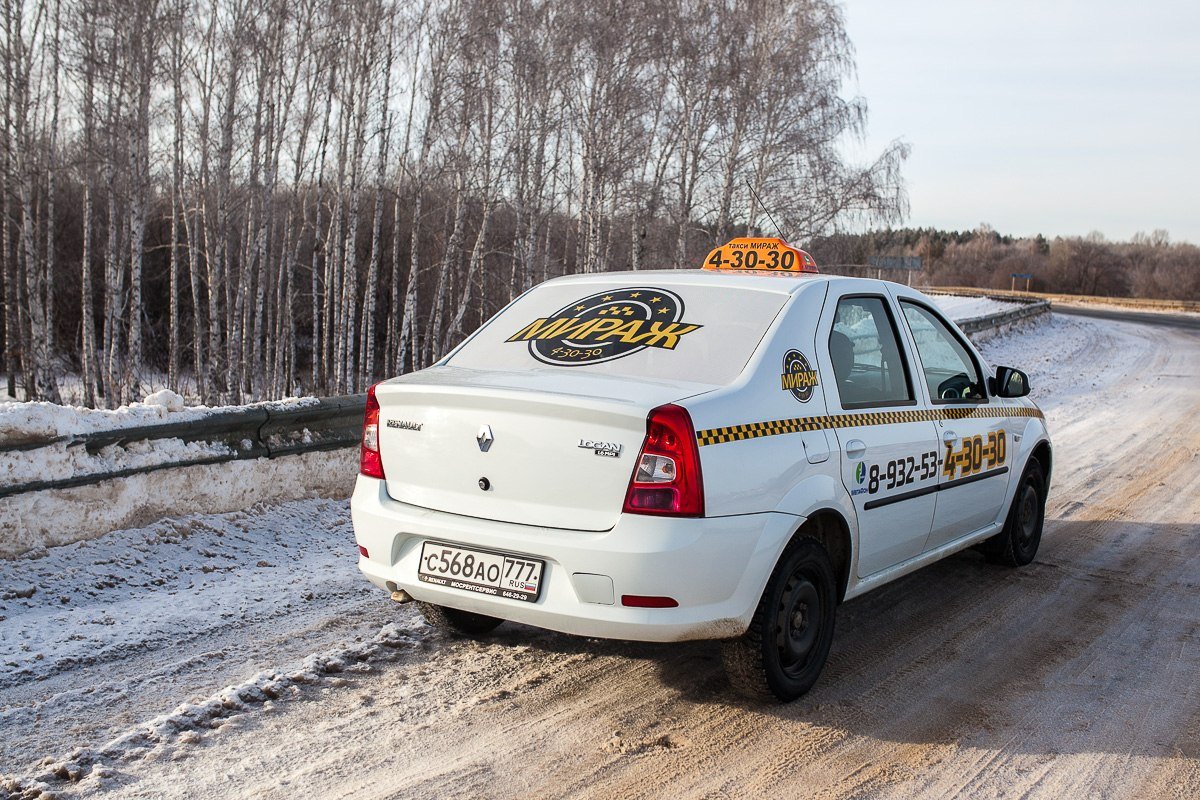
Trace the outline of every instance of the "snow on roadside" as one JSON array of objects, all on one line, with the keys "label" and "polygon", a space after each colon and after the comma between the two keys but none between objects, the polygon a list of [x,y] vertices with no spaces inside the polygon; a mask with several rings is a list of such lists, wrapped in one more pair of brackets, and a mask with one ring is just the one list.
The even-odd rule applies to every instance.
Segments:
[{"label": "snow on roadside", "polygon": [[203,731],[219,729],[232,717],[260,708],[269,709],[275,701],[300,696],[304,685],[317,683],[343,672],[364,672],[372,669],[371,661],[386,658],[392,652],[419,642],[426,624],[411,619],[407,624],[388,623],[368,642],[353,643],[307,656],[300,664],[289,669],[263,671],[237,684],[228,686],[204,699],[180,704],[171,711],[123,733],[98,748],[77,747],[64,757],[44,759],[37,774],[22,776],[0,774],[0,789],[17,798],[50,798],[55,796],[54,784],[66,781],[81,785],[90,782],[100,789],[114,774],[110,764],[142,757],[175,744],[189,745],[200,741]]},{"label": "snow on roadside", "polygon": [[[166,463],[192,461],[235,454],[234,447],[224,442],[186,441],[171,438],[110,445],[93,452],[68,440],[33,449],[6,452],[0,459],[0,487],[143,469]],[[146,396],[143,402],[130,404],[115,410],[97,410],[37,402],[24,403],[0,402],[0,444],[49,437],[71,437],[90,433],[115,431],[152,424],[196,421],[217,412],[248,409],[252,406],[210,407],[185,407],[184,397],[165,389]],[[265,404],[271,407],[308,405],[317,402],[316,397]],[[0,533],[6,528],[4,517],[0,514]],[[7,549],[0,542],[0,556]]]},{"label": "snow on roadside", "polygon": [[145,397],[142,402],[135,402],[112,410],[60,405],[41,401],[25,402],[0,402],[0,445],[3,441],[39,437],[69,436],[104,431],[109,431],[167,422],[182,422],[197,421],[216,412],[243,410],[265,406],[291,408],[318,403],[318,399],[313,397],[291,398],[267,403],[238,406],[185,406],[181,396],[170,390],[161,390]]},{"label": "snow on roadside", "polygon": [[132,650],[165,647],[181,635],[254,617],[286,613],[305,596],[324,591],[353,575],[352,565],[345,565],[354,548],[345,501],[309,500],[289,503],[285,513],[264,514],[261,509],[221,514],[192,514],[162,520],[144,528],[114,531],[98,539],[63,545],[0,564],[0,688],[41,678],[77,664],[102,662]]},{"label": "snow on roadside", "polygon": [[[345,501],[307,500],[225,514],[196,514],[160,521],[143,528],[112,532],[96,540],[62,546],[0,564],[0,691],[35,684],[63,672],[81,676],[109,669],[130,669],[128,658],[161,653],[162,662],[212,647],[215,639],[265,625],[285,631],[328,615],[330,607],[355,608],[363,602],[388,604],[387,597],[359,577],[355,565],[357,557]],[[0,778],[0,792],[33,797],[62,781],[103,780],[113,764],[158,748],[196,742],[204,731],[220,727],[230,717],[300,693],[304,684],[334,681],[336,672],[367,671],[370,662],[423,637],[426,627],[411,613],[385,625],[367,641],[349,641],[279,666],[267,666],[217,692],[181,703],[166,714],[105,734],[107,742],[46,759],[26,777]],[[31,706],[24,702],[0,707],[0,730],[17,732],[73,708],[71,698],[50,695]],[[119,674],[111,680],[121,695],[142,691],[142,684]],[[21,747],[0,738],[0,761],[7,762]]]},{"label": "snow on roadside", "polygon": [[32,482],[110,473],[127,469],[139,469],[170,462],[198,460],[207,457],[233,453],[232,447],[220,442],[185,442],[179,439],[138,440],[124,445],[110,445],[92,453],[82,446],[72,446],[65,442],[59,442],[31,451],[7,454],[0,462],[0,486],[10,486]]},{"label": "snow on roadside", "polygon": [[1023,323],[1019,329],[991,338],[977,345],[992,366],[1011,366],[1025,371],[1030,379],[1030,396],[1048,415],[1068,406],[1077,413],[1089,407],[1099,388],[1119,380],[1130,367],[1148,354],[1153,348],[1144,331],[1132,330],[1103,320],[1055,314],[1048,314]]},{"label": "snow on roadside", "polygon": [[945,295],[929,295],[935,305],[954,321],[959,322],[991,314],[1006,312],[1022,307],[1022,304],[1000,301],[984,297]]},{"label": "snow on roadside", "polygon": [[0,498],[0,559],[59,545],[99,537],[112,530],[147,524],[155,520],[183,513],[218,513],[250,508],[256,504],[317,497],[346,498],[352,491],[358,465],[358,451],[352,447],[337,450],[312,452],[273,459],[262,458],[161,470],[74,488],[32,492]]},{"label": "snow on roadside", "polygon": [[1032,319],[1016,330],[975,343],[991,366],[1008,366],[1020,369],[1029,375],[1031,390],[1030,397],[1040,405],[1055,403],[1068,384],[1077,379],[1077,375],[1063,371],[1061,365],[1074,362],[1102,334],[1096,322],[1083,318],[1049,314]]}]

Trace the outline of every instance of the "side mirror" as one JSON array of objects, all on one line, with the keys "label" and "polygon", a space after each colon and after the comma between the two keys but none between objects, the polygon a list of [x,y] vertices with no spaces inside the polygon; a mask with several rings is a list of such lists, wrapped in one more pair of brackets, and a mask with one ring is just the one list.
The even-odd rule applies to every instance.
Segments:
[{"label": "side mirror", "polygon": [[995,377],[990,380],[992,393],[998,397],[1011,398],[1023,397],[1029,394],[1030,388],[1028,377],[1022,370],[1002,366],[997,368]]}]

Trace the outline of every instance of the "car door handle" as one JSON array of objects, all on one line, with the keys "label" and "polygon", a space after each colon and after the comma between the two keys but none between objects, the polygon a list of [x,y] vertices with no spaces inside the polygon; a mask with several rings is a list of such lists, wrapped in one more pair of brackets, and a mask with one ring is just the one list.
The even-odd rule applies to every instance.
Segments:
[{"label": "car door handle", "polygon": [[845,451],[847,456],[853,459],[861,458],[866,452],[866,445],[862,440],[852,439],[845,443]]},{"label": "car door handle", "polygon": [[942,433],[942,439],[945,444],[954,444],[959,440],[959,436],[953,431],[947,430]]}]

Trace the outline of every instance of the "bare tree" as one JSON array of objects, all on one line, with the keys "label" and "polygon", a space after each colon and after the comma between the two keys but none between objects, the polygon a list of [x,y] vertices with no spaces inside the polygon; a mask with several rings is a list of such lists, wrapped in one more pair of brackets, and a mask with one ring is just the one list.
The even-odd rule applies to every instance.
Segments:
[{"label": "bare tree", "polygon": [[[749,182],[796,239],[834,231],[849,221],[889,223],[905,210],[899,169],[907,150],[896,143],[866,165],[846,163],[840,145],[863,131],[865,105],[841,90],[854,65],[840,10],[833,0],[615,0],[599,4],[582,0],[129,0],[0,0],[5,10],[2,228],[3,358],[10,396],[54,397],[56,368],[78,363],[82,402],[117,405],[162,382],[214,404],[298,392],[356,392],[376,376],[426,366],[510,298],[552,274],[665,264],[688,266],[715,238],[759,227],[762,210],[743,187]],[[79,296],[54,293],[56,270],[78,264]],[[1174,261],[1165,255],[1128,261],[1172,275]]]}]

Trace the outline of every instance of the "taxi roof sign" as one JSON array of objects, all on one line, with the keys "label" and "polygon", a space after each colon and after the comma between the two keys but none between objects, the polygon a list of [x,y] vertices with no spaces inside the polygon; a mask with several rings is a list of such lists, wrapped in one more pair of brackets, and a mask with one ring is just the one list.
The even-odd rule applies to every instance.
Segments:
[{"label": "taxi roof sign", "polygon": [[740,237],[714,248],[707,256],[703,265],[703,269],[718,270],[789,273],[818,273],[816,263],[810,254],[792,246],[778,238],[756,237]]}]

